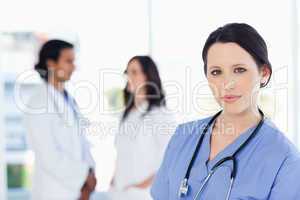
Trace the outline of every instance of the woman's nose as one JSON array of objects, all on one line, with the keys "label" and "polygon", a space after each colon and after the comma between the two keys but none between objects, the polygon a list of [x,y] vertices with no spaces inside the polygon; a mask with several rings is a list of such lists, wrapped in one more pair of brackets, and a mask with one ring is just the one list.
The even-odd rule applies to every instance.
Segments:
[{"label": "woman's nose", "polygon": [[229,79],[231,80],[225,81],[224,85],[224,89],[226,90],[230,90],[235,88],[234,87],[236,86],[236,81],[233,79]]}]

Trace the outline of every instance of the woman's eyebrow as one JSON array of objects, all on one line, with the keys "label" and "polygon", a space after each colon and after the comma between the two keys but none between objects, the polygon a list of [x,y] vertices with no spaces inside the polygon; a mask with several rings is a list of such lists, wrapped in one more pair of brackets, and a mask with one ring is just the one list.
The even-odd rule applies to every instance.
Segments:
[{"label": "woman's eyebrow", "polygon": [[[212,66],[208,66],[209,71],[210,70],[214,69],[218,69],[223,68],[217,65],[210,65]],[[247,65],[243,63],[236,63],[238,64],[233,64],[231,67],[245,66]]]},{"label": "woman's eyebrow", "polygon": [[211,66],[207,67],[211,70],[212,69],[220,69],[221,67],[213,65],[214,66]]},{"label": "woman's eyebrow", "polygon": [[246,65],[242,63],[238,63],[233,65],[232,66],[232,67],[243,66],[244,66]]}]

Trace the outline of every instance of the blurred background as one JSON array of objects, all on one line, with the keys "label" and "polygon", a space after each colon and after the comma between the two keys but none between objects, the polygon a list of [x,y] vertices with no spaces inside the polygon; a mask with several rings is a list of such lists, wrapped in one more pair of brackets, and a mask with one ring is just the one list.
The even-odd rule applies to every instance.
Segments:
[{"label": "blurred background", "polygon": [[130,58],[136,55],[151,55],[158,64],[170,109],[179,116],[179,122],[185,122],[212,114],[218,108],[208,89],[203,71],[201,55],[202,47],[209,33],[218,27],[231,22],[244,22],[254,26],[266,41],[269,49],[269,56],[273,66],[273,75],[270,85],[261,92],[260,103],[267,114],[287,135],[298,147],[300,146],[299,85],[300,74],[299,65],[299,48],[300,8],[297,4],[297,0],[251,0],[246,1],[230,0],[226,1],[206,0],[202,1],[196,0],[179,1],[173,0],[130,0],[126,1],[116,0],[38,0],[1,0],[0,15],[0,200],[29,200],[34,157],[26,142],[26,131],[23,125],[22,103],[30,96],[31,91],[42,82],[36,73],[32,70],[36,60],[36,56],[41,44],[50,39],[57,38],[75,43],[77,56],[77,69],[68,86],[75,97],[84,115],[92,122],[89,138],[93,146],[92,151],[97,163],[98,191],[107,191],[114,168],[115,152],[113,144],[115,131],[118,125],[118,116],[122,109],[122,97],[120,92],[125,83],[122,75]]}]

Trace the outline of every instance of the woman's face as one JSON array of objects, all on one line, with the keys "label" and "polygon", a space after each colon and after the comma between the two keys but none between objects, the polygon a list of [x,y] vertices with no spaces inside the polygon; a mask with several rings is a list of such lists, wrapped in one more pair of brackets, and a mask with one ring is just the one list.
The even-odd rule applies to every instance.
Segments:
[{"label": "woman's face", "polygon": [[128,65],[126,72],[128,79],[128,84],[127,88],[130,92],[135,94],[145,89],[147,79],[146,76],[142,70],[142,68],[140,64],[137,60],[132,60]]},{"label": "woman's face", "polygon": [[223,108],[226,113],[237,114],[252,108],[257,108],[257,97],[260,86],[260,84],[266,82],[270,74],[269,68],[263,67],[260,71],[255,61],[250,54],[236,43],[214,43],[209,49],[207,55],[207,78],[211,89],[219,105]]}]

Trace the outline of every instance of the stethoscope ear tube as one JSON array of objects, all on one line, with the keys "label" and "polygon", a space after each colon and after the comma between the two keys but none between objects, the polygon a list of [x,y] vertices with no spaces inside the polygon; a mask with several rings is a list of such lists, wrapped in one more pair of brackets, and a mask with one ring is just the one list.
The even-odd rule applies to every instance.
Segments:
[{"label": "stethoscope ear tube", "polygon": [[233,166],[231,174],[231,179],[233,179],[234,180],[236,176],[237,172],[237,163],[235,157],[232,157]]},{"label": "stethoscope ear tube", "polygon": [[215,120],[222,112],[222,110],[220,111],[213,116],[205,127],[198,141],[194,152],[192,158],[190,162],[187,170],[185,175],[185,179],[187,179],[188,180],[190,175],[191,169],[193,165],[198,154],[199,150],[201,146],[206,133],[207,133],[207,132],[209,128]]}]

